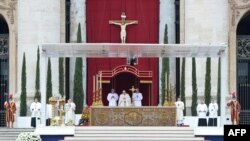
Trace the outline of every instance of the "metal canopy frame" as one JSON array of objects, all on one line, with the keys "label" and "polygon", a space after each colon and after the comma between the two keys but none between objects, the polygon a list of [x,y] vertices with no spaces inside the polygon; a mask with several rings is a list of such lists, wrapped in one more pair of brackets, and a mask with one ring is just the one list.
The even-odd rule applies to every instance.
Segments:
[{"label": "metal canopy frame", "polygon": [[221,118],[220,122],[223,126],[226,122],[226,94],[228,94],[228,80],[227,51],[228,47],[224,44],[213,45],[191,44],[131,44],[109,43],[52,43],[48,44],[40,44],[41,54],[41,63],[40,61],[41,68],[40,78],[41,90],[41,96],[42,94],[41,102],[43,106],[42,111],[42,124],[45,125],[46,117],[46,83],[47,67],[48,57],[56,58],[61,57],[84,57],[103,58],[107,57],[112,58],[144,57],[176,57],[185,58],[187,57],[204,58],[210,57],[215,58],[221,58]]},{"label": "metal canopy frame", "polygon": [[43,53],[45,53],[47,57],[92,57],[96,58],[101,57],[113,57],[117,58],[122,57],[220,57],[224,53],[226,46],[224,45],[201,45],[195,44],[197,45],[185,44],[129,44],[109,43],[64,43],[60,44],[42,44],[42,49]]}]

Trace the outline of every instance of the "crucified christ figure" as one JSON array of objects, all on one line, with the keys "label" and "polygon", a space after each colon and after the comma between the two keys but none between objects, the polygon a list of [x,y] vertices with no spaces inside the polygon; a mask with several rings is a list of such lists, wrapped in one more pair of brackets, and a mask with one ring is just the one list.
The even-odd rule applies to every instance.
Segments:
[{"label": "crucified christ figure", "polygon": [[109,24],[119,25],[121,28],[120,34],[121,42],[121,43],[125,43],[126,41],[126,26],[134,24],[138,24],[138,21],[134,20],[125,20],[126,18],[126,16],[124,12],[122,12],[121,17],[122,20],[120,21],[111,20],[110,19]]}]

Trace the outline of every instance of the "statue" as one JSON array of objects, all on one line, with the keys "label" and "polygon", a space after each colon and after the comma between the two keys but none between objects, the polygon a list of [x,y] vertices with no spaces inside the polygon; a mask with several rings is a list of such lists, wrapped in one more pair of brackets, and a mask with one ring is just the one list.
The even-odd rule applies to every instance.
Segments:
[{"label": "statue", "polygon": [[134,20],[127,20],[127,21],[125,20],[126,18],[125,12],[122,12],[121,17],[122,20],[121,21],[117,21],[111,20],[110,19],[109,24],[119,25],[121,28],[120,34],[121,42],[121,43],[125,43],[126,41],[126,26],[134,24],[138,24],[138,21]]}]

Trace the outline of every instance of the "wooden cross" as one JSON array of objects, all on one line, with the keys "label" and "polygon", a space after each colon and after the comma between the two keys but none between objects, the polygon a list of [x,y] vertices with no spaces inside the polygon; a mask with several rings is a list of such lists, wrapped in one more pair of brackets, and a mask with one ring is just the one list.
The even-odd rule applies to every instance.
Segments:
[{"label": "wooden cross", "polygon": [[132,91],[133,94],[136,90],[136,89],[133,85],[131,89],[128,90]]},{"label": "wooden cross", "polygon": [[127,25],[138,24],[138,21],[136,20],[125,20],[126,18],[125,12],[122,12],[121,16],[121,20],[109,20],[109,24],[119,25],[121,28],[120,36],[121,40],[121,43],[125,43],[126,41],[126,27]]}]

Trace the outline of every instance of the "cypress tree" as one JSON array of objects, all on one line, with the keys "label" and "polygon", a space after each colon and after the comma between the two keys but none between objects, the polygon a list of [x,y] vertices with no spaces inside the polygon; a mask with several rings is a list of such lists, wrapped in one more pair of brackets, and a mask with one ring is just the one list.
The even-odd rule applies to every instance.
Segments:
[{"label": "cypress tree", "polygon": [[192,58],[192,104],[191,108],[192,116],[196,116],[197,114],[196,108],[197,104],[197,87],[196,72],[196,63],[195,58]]},{"label": "cypress tree", "polygon": [[64,96],[64,67],[63,66],[64,62],[64,58],[59,58],[59,93],[60,93],[63,98]]},{"label": "cypress tree", "polygon": [[[165,101],[165,97],[166,91],[169,91],[169,84],[168,86],[169,82],[169,58],[167,57],[163,57],[162,60],[162,70],[161,79],[162,95],[162,101],[161,105],[163,105]],[[168,28],[167,24],[165,24],[164,39],[164,44],[167,44],[168,42]],[[170,98],[169,93],[168,92],[167,95],[167,100],[170,101],[169,97]],[[166,78],[165,76],[167,75],[167,79],[168,80],[165,80]],[[166,82],[167,81],[167,89],[166,86]]]},{"label": "cypress tree", "polygon": [[[185,106],[186,106],[185,91],[185,58],[183,58],[182,61],[181,76],[181,102],[182,100]],[[183,113],[185,117],[186,114],[186,109],[185,107]]]},{"label": "cypress tree", "polygon": [[38,46],[37,51],[37,57],[36,72],[35,87],[36,92],[35,93],[35,98],[36,98],[40,101],[41,100],[40,87],[40,51]]},{"label": "cypress tree", "polygon": [[26,92],[26,65],[25,52],[23,55],[22,73],[21,80],[21,94],[20,109],[20,116],[26,116],[27,110],[26,95],[27,95]]},{"label": "cypress tree", "polygon": [[46,102],[48,103],[49,102],[49,98],[52,97],[52,81],[51,66],[51,62],[49,57],[48,62],[47,74],[46,89],[46,93],[47,91],[46,98]]},{"label": "cypress tree", "polygon": [[220,117],[221,106],[220,108],[221,98],[221,58],[219,58],[218,63],[218,76],[217,91],[217,96],[218,110],[218,114]]},{"label": "cypress tree", "polygon": [[[83,90],[82,69],[82,58],[80,57],[78,58],[76,58],[75,66],[74,83],[74,90],[73,88],[74,94],[74,99],[73,99],[75,104],[77,105],[75,112],[78,114],[80,114],[82,112],[83,106]],[[82,42],[81,33],[81,26],[79,22],[78,26],[77,39],[77,43],[81,43]]]},{"label": "cypress tree", "polygon": [[211,58],[207,58],[206,63],[206,68],[205,83],[205,104],[208,105],[210,104],[211,100]]}]

